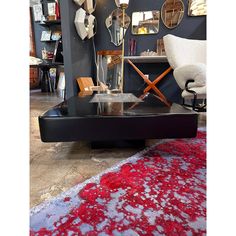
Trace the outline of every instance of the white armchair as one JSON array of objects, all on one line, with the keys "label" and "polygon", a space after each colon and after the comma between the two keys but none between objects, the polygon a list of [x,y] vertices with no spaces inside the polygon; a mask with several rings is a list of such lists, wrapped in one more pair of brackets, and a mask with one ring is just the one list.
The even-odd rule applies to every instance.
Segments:
[{"label": "white armchair", "polygon": [[[183,105],[192,107],[195,111],[205,111],[206,107],[206,40],[195,40],[182,38],[169,34],[163,37],[165,50],[168,61],[170,65],[174,70],[173,74],[176,81],[180,88],[182,89]],[[187,104],[185,100],[191,100],[191,104]]]}]

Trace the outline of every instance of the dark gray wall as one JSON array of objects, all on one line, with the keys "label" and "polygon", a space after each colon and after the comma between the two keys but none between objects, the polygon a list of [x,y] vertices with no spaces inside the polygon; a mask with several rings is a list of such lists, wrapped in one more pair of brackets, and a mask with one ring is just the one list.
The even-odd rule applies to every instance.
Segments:
[{"label": "dark gray wall", "polygon": [[[206,16],[194,17],[187,16],[187,0],[184,0],[185,10],[184,16],[179,26],[174,29],[167,29],[161,20],[160,23],[159,33],[154,35],[131,35],[131,24],[127,32],[125,38],[125,55],[128,55],[128,40],[133,37],[137,43],[137,55],[148,49],[151,50],[156,51],[156,41],[167,34],[173,34],[177,36],[193,39],[206,39]],[[96,50],[114,50],[121,49],[121,47],[116,47],[110,41],[110,36],[105,24],[105,20],[108,16],[116,7],[114,0],[97,0],[96,10],[94,14],[96,16],[98,23],[97,33],[95,37]],[[170,101],[175,102],[181,102],[180,90],[171,73],[165,78],[165,79],[158,84],[158,88],[163,92]],[[126,64],[125,67],[125,79],[124,83],[125,91],[140,90],[140,91],[144,89],[146,85],[138,74],[134,70],[131,66]],[[126,12],[132,18],[132,12],[139,11],[160,10],[164,0],[147,0],[143,1],[135,0],[130,0],[130,4]],[[155,64],[137,65],[145,74],[149,74],[150,79],[154,80],[156,76],[165,70],[170,65],[166,64]]]},{"label": "dark gray wall", "polygon": [[94,56],[92,44],[92,40],[82,41],[78,35],[76,31],[74,23],[74,19],[76,11],[79,7],[71,0],[61,0],[61,6],[60,4],[61,12],[61,19],[62,23],[61,25],[62,29],[63,41],[63,46],[64,64],[66,84],[66,99],[72,96],[77,95],[78,91],[78,86],[76,82],[76,77],[87,76],[94,77],[94,67],[95,69],[94,60]]}]

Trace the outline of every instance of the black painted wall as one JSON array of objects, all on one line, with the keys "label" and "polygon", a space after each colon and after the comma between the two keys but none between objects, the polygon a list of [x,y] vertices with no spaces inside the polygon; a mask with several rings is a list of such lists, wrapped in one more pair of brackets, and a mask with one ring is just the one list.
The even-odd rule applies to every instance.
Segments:
[{"label": "black painted wall", "polygon": [[77,95],[78,91],[78,86],[76,80],[77,77],[94,77],[95,71],[94,54],[92,40],[88,40],[82,41],[78,35],[76,31],[74,23],[74,19],[76,11],[79,7],[71,0],[61,0],[61,19],[62,23],[61,25],[62,29],[63,43],[63,48],[64,62],[66,85],[66,99],[72,96]]},{"label": "black painted wall", "polygon": [[[151,50],[156,51],[156,40],[161,38],[167,34],[173,34],[177,36],[193,39],[206,39],[206,16],[193,17],[187,16],[187,0],[184,0],[185,10],[184,16],[179,26],[174,29],[170,29],[166,28],[160,19],[160,26],[158,34],[150,35],[131,35],[131,24],[127,32],[125,38],[125,55],[128,55],[128,40],[133,37],[137,43],[137,55],[148,49]],[[115,0],[97,0],[96,10],[94,13],[97,19],[98,23],[97,33],[95,37],[96,50],[112,50],[121,49],[121,46],[117,47],[110,42],[110,36],[105,24],[105,20],[108,16],[116,7]],[[159,89],[163,92],[170,101],[175,102],[181,102],[180,90],[171,73],[157,85]],[[125,64],[125,79],[124,83],[125,91],[139,90],[143,90],[146,85],[141,78],[129,64]],[[143,1],[139,0],[130,0],[130,4],[126,12],[132,19],[132,12],[139,11],[160,10],[164,0],[147,0]],[[149,78],[152,80],[169,66],[167,62],[166,64],[155,64],[137,65],[145,74],[149,74]]]}]

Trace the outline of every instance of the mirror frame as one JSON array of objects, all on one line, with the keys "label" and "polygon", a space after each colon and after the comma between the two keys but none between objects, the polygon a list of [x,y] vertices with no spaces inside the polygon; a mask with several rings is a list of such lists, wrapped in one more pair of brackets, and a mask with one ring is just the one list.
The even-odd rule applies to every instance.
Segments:
[{"label": "mirror frame", "polygon": [[[97,4],[96,0],[92,0],[85,0],[84,4],[84,8],[86,11],[87,12],[90,14],[94,12]],[[93,1],[94,1],[94,6],[93,3]],[[92,4],[93,6],[93,7],[91,7]]]},{"label": "mirror frame", "polygon": [[[78,6],[82,6],[84,3],[84,10],[86,10],[86,12],[90,14],[94,12],[97,4],[96,0],[73,0]],[[91,4],[92,6],[94,1],[94,5],[95,6],[91,7]]]},{"label": "mirror frame", "polygon": [[[178,22],[178,24],[172,27],[168,26],[165,22],[163,18],[164,18],[163,13],[164,9],[164,5],[170,0],[165,0],[163,4],[162,3],[161,12],[161,18],[163,23],[167,28],[172,29],[176,28],[178,25],[179,27],[179,25],[183,19],[184,14],[185,10],[185,6],[184,5],[183,0],[177,0],[178,1],[181,3],[183,11],[183,13],[181,17]],[[176,1],[174,0],[172,0],[174,1]]]},{"label": "mirror frame", "polygon": [[206,16],[207,14],[207,9],[206,0],[204,0],[204,4],[203,2],[204,6],[204,12],[203,13],[193,14],[191,12],[191,7],[193,2],[198,0],[188,0],[188,16]]},{"label": "mirror frame", "polygon": [[[82,8],[81,8],[77,10],[76,13],[74,21],[75,27],[78,34],[82,40],[85,40],[87,38],[89,39],[93,37],[96,33],[97,29],[97,25],[96,18],[91,14],[86,13],[86,11]],[[89,27],[87,27],[85,25],[85,21],[87,18],[88,24]],[[93,31],[93,34],[91,34],[91,29],[92,29],[95,28]],[[77,17],[77,21],[76,19]]]},{"label": "mirror frame", "polygon": [[[123,40],[122,39],[124,38],[128,28],[129,28],[129,26],[131,22],[131,20],[129,16],[125,13],[125,19],[127,19],[127,23],[125,24],[124,31],[125,31],[123,37],[120,41],[120,42],[116,44],[114,41],[113,36],[111,33],[111,30],[109,29],[112,24],[110,25],[107,24],[110,22],[110,18],[112,18],[112,14],[116,11],[120,11],[121,13],[122,14],[123,14],[122,10],[119,8],[115,8],[117,9],[113,10],[105,20],[105,24],[110,36],[111,41],[115,46],[119,46],[121,45]],[[119,27],[123,29],[122,25]]]}]

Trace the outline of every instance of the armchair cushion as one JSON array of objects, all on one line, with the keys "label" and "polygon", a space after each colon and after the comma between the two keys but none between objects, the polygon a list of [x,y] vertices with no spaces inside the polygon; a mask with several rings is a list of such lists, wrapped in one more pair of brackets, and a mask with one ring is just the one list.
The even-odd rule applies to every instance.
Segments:
[{"label": "armchair cushion", "polygon": [[206,84],[206,65],[202,63],[194,63],[196,64],[191,64],[185,65],[178,67],[174,70],[174,76],[176,80],[177,83],[181,89],[185,89],[185,87],[186,81],[190,80],[194,80],[195,81],[188,84],[188,88],[201,87],[205,86]]},{"label": "armchair cushion", "polygon": [[[203,87],[192,87],[191,90],[195,91],[197,94],[197,98],[200,99],[206,99],[206,86],[201,86]],[[188,99],[193,99],[194,95],[193,97],[193,94],[188,92],[189,91],[183,90],[182,94],[181,95],[183,98]]]},{"label": "armchair cushion", "polygon": [[206,41],[204,40],[197,40],[189,39],[178,37],[174,35],[169,34],[163,37],[165,49],[169,64],[170,64],[173,69],[175,69],[178,67],[189,64],[198,63],[202,63],[206,64]]}]

